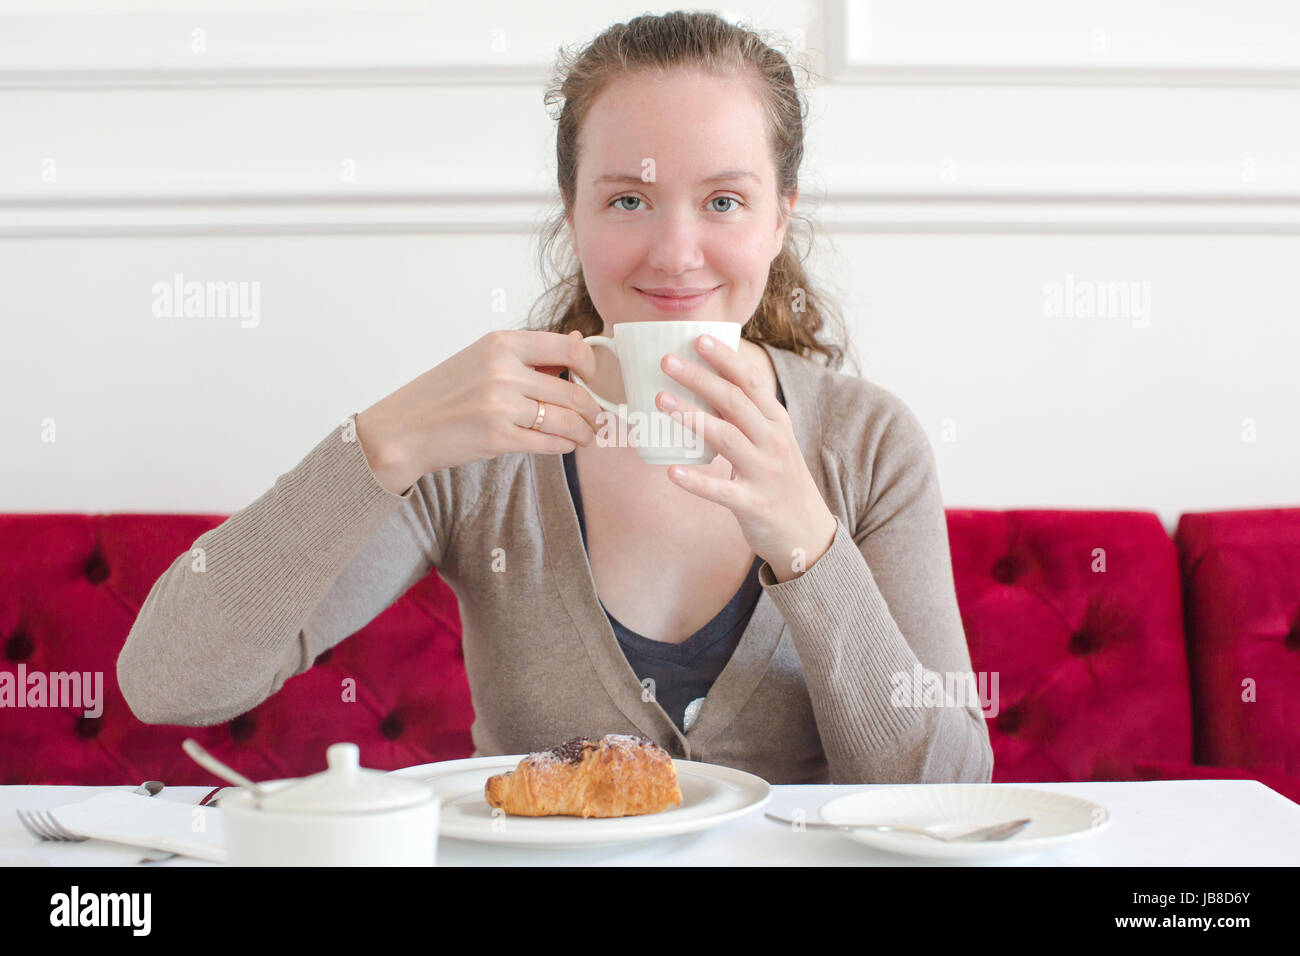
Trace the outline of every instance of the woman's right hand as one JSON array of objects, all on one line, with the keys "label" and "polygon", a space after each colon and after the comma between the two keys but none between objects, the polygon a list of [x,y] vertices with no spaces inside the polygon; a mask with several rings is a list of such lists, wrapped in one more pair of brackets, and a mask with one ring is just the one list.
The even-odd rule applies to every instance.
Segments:
[{"label": "woman's right hand", "polygon": [[[508,453],[561,454],[594,441],[601,410],[590,394],[578,384],[557,377],[567,367],[588,381],[596,375],[595,353],[576,330],[567,335],[535,330],[500,330],[491,332],[355,416],[357,435],[376,478],[393,494],[402,494],[423,474]],[[536,419],[539,399],[545,406],[544,422],[536,429],[529,428]]]}]

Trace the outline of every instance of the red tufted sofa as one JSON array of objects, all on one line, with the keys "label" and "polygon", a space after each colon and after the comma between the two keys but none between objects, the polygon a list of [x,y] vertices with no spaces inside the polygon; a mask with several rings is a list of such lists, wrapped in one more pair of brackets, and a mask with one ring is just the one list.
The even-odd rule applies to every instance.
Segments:
[{"label": "red tufted sofa", "polygon": [[[1300,803],[1300,508],[1182,515],[1172,541],[1152,513],[1047,510],[947,511],[956,588],[976,673],[985,672],[997,704],[987,712],[998,782],[1183,778],[1254,778]],[[384,769],[470,756],[472,707],[460,649],[460,622],[455,596],[434,570],[376,618],[263,703],[230,722],[204,728],[144,725],[130,711],[116,686],[116,657],[152,583],[199,536],[226,516],[17,514],[0,516],[0,671],[102,673],[102,715],[89,718],[78,708],[0,706],[0,784],[136,784],[145,779],[216,786],[222,782],[195,765],[179,747],[189,735],[256,780],[321,771],[327,745],[346,738],[361,745],[363,765]],[[324,708],[347,675],[357,677],[358,700]]]}]

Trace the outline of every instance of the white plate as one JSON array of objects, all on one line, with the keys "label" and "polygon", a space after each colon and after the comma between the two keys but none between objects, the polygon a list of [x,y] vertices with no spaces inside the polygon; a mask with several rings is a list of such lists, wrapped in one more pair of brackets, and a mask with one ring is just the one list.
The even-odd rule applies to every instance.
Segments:
[{"label": "white plate", "polygon": [[1029,818],[1034,822],[1005,841],[962,843],[944,843],[916,834],[862,830],[837,832],[862,844],[906,856],[946,859],[984,859],[1032,853],[1097,834],[1109,826],[1111,814],[1105,808],[1084,799],[1044,790],[990,784],[936,784],[911,786],[892,786],[848,795],[828,802],[818,812],[823,821],[834,824],[883,823],[928,828],[941,835],[960,833],[1006,821]]},{"label": "white plate", "polygon": [[431,783],[442,801],[439,836],[513,846],[584,847],[620,844],[702,830],[717,826],[761,809],[771,799],[771,786],[762,778],[737,769],[673,758],[683,804],[658,813],[614,818],[583,818],[567,816],[529,817],[494,814],[484,797],[485,782],[489,776],[515,769],[526,754],[459,759],[399,769],[391,773]]}]

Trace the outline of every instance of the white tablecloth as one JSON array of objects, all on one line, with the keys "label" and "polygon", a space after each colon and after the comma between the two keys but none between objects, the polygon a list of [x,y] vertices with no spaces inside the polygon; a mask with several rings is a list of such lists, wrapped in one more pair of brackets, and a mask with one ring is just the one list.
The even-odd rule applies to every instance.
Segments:
[{"label": "white tablecloth", "polygon": [[[1074,795],[1098,803],[1111,811],[1111,826],[1094,836],[1032,855],[994,861],[989,865],[1112,866],[1300,866],[1300,806],[1256,781],[1182,781],[991,784],[987,786],[1022,786]],[[871,849],[832,831],[795,831],[765,818],[761,811],[711,830],[620,847],[585,850],[521,849],[446,839],[439,840],[438,865],[458,865],[937,865]],[[56,786],[0,786],[0,865],[101,866],[132,865],[151,851],[100,842],[52,843],[40,842],[23,829],[14,812],[18,809],[46,809],[116,788]],[[873,786],[776,786],[767,810],[788,818],[801,807],[809,820],[817,820],[817,808],[830,800]],[[155,798],[197,803],[211,787],[168,787]],[[219,865],[182,857],[151,866],[210,866]]]}]

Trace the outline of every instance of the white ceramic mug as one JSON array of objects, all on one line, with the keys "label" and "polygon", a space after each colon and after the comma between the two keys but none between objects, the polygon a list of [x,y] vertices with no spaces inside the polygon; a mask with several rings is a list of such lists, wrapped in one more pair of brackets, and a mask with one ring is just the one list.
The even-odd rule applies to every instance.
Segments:
[{"label": "white ceramic mug", "polygon": [[[616,405],[598,395],[570,369],[570,378],[589,392],[602,408],[617,415],[619,420],[618,444],[630,444],[645,462],[652,465],[705,464],[711,462],[717,453],[710,444],[685,425],[674,421],[657,407],[654,397],[662,390],[710,414],[717,414],[713,406],[661,370],[664,354],[671,353],[716,375],[718,373],[699,356],[695,343],[699,335],[707,334],[737,351],[742,327],[737,323],[724,321],[665,321],[619,322],[613,326],[613,338],[594,334],[583,339],[590,345],[607,347],[617,356],[627,402],[623,405]],[[597,432],[598,441],[606,441],[603,425]]]}]

